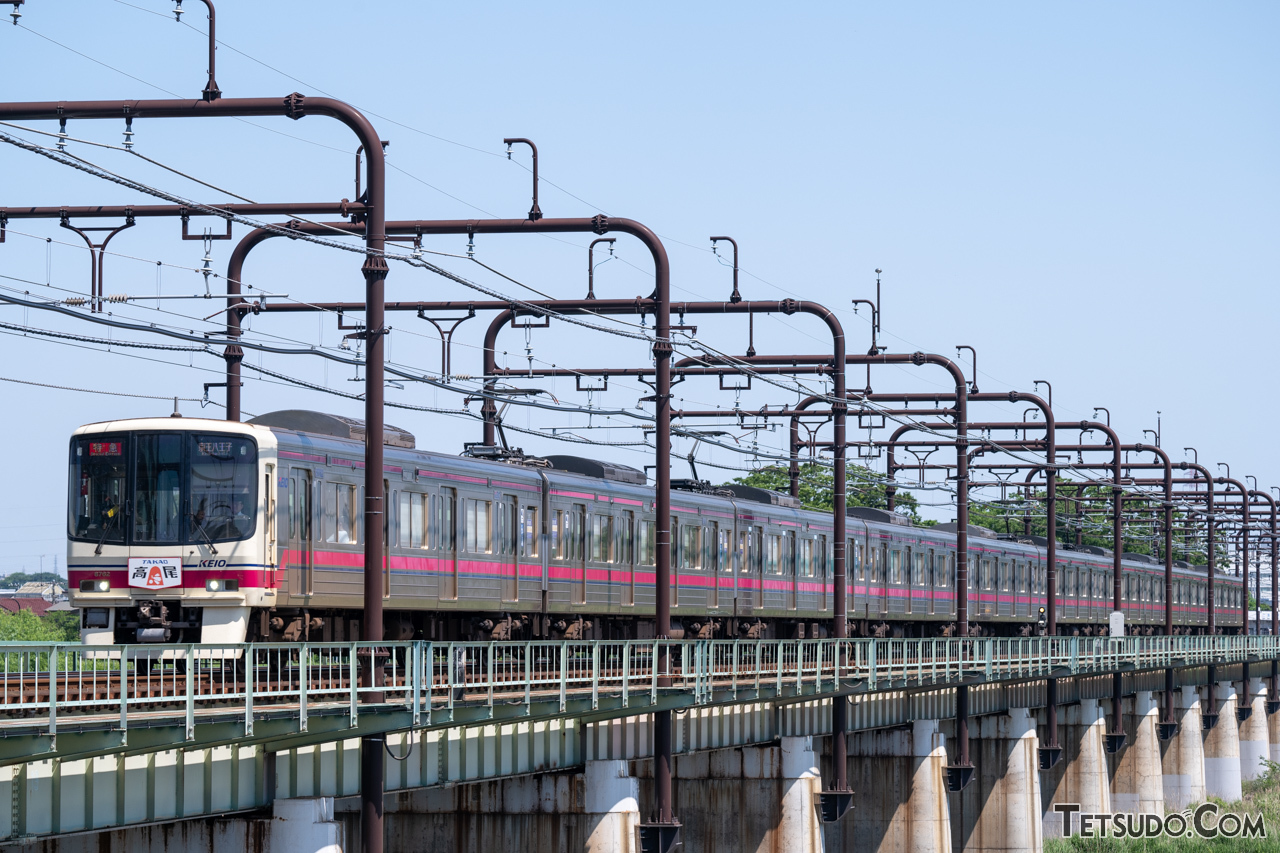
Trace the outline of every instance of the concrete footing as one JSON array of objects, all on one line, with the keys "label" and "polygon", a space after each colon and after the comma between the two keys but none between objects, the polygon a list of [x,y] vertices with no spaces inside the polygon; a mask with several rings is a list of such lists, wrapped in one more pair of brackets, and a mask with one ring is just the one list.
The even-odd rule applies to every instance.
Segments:
[{"label": "concrete footing", "polygon": [[269,849],[302,853],[343,853],[341,824],[335,819],[334,799],[330,797],[278,799],[273,803],[273,819],[270,826],[269,839]]},{"label": "concrete footing", "polygon": [[1042,850],[1043,842],[1036,722],[1027,709],[1011,709],[1008,715],[984,716],[976,726],[971,723],[970,755],[975,767],[975,780],[961,792],[949,796],[952,849],[966,853],[1009,853]]},{"label": "concrete footing", "polygon": [[1270,759],[1269,729],[1266,717],[1265,704],[1266,689],[1262,678],[1251,678],[1247,684],[1245,697],[1249,703],[1251,711],[1249,718],[1239,724],[1238,732],[1241,774],[1242,781],[1249,781],[1260,777],[1265,771],[1264,761]]},{"label": "concrete footing", "polygon": [[1053,804],[1060,803],[1078,804],[1082,812],[1105,813],[1112,811],[1111,788],[1105,750],[1106,720],[1101,702],[1087,698],[1078,705],[1068,706],[1059,710],[1059,742],[1063,747],[1063,758],[1056,767],[1042,775],[1044,790],[1042,808],[1044,835],[1051,837],[1062,837],[1073,832],[1072,828],[1063,826],[1062,814],[1053,810]]},{"label": "concrete footing", "polygon": [[1184,686],[1177,694],[1176,714],[1180,726],[1179,731],[1172,739],[1161,744],[1163,791],[1166,809],[1182,810],[1192,803],[1204,801],[1205,797],[1204,737],[1202,726],[1200,698],[1196,687]]},{"label": "concrete footing", "polygon": [[1111,806],[1117,812],[1164,814],[1165,806],[1161,754],[1157,728],[1160,717],[1160,709],[1151,691],[1142,691],[1126,702],[1125,726],[1129,736],[1124,747],[1114,755],[1108,757],[1111,782]]},{"label": "concrete footing", "polygon": [[1207,796],[1217,797],[1230,803],[1242,798],[1242,785],[1239,738],[1239,728],[1236,722],[1236,694],[1231,682],[1220,682],[1216,685],[1209,685],[1205,689],[1217,689],[1219,721],[1214,728],[1204,734],[1205,791]]}]

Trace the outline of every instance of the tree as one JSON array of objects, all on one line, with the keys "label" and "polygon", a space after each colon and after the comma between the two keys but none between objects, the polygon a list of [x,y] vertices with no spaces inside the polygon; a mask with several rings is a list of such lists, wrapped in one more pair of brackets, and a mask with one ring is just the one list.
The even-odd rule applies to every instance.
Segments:
[{"label": "tree", "polygon": [[[1086,486],[1077,482],[1058,480],[1056,531],[1059,543],[1112,548],[1113,505],[1110,486],[1100,485]],[[1043,489],[1024,490],[1005,502],[982,502],[970,500],[969,523],[989,528],[1001,534],[1047,536],[1048,523],[1044,515],[1046,494]],[[1122,525],[1123,551],[1158,556],[1163,543],[1158,514],[1137,518],[1126,515]],[[1187,548],[1175,535],[1174,549],[1175,559],[1184,559],[1194,565],[1207,564],[1207,556],[1203,546]],[[1229,565],[1223,543],[1218,541],[1218,567],[1222,572]],[[1174,512],[1175,529],[1186,525],[1185,512]],[[1125,509],[1130,513],[1138,507],[1128,501]]]},{"label": "tree", "polygon": [[57,583],[65,588],[67,584],[67,578],[52,572],[36,572],[32,573],[16,572],[5,577],[2,582],[11,588],[16,588],[27,582]]},{"label": "tree", "polygon": [[23,641],[52,642],[79,642],[78,622],[74,612],[48,614],[44,617],[39,616],[28,610],[21,610],[16,612],[0,611],[0,641],[8,642]]},{"label": "tree", "polygon": [[[799,500],[804,508],[816,511],[832,512],[834,508],[834,471],[829,467],[810,462],[799,466]],[[888,504],[885,486],[880,480],[880,475],[862,466],[848,465],[846,472],[846,500],[848,506],[863,506],[884,509]],[[773,464],[736,479],[735,483],[786,493],[791,489],[788,467]],[[899,489],[895,496],[895,510],[909,516],[918,524],[926,524],[917,516],[918,503],[914,496]]]}]

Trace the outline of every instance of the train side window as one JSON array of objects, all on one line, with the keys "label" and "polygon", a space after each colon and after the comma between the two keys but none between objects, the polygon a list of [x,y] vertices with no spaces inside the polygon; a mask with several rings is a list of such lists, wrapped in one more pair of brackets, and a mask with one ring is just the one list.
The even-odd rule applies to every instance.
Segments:
[{"label": "train side window", "polygon": [[491,552],[492,521],[491,517],[492,509],[491,502],[487,500],[466,498],[463,505],[464,521],[464,550],[470,553],[486,554]]},{"label": "train side window", "polygon": [[812,577],[814,572],[814,539],[800,538],[797,542],[797,556],[796,563],[798,577]]},{"label": "train side window", "polygon": [[456,551],[457,543],[457,503],[456,490],[452,488],[441,488],[438,500],[439,513],[437,523],[437,547],[441,550],[449,553]]},{"label": "train side window", "polygon": [[322,528],[324,541],[329,543],[344,544],[356,544],[354,525],[355,486],[346,484],[327,482],[322,485]]},{"label": "train side window", "polygon": [[686,569],[702,569],[702,528],[695,523],[684,524],[681,530],[681,547],[682,567]]},{"label": "train side window", "polygon": [[579,505],[575,504],[566,515],[566,527],[565,532],[567,558],[576,561],[584,560],[586,555],[585,545],[586,531],[586,514],[585,505]]},{"label": "train side window", "polygon": [[399,495],[398,545],[403,548],[427,548],[427,535],[426,528],[428,500],[426,495],[401,491]]},{"label": "train side window", "polygon": [[608,563],[614,562],[613,545],[613,520],[611,516],[600,514],[593,514],[591,518],[591,534],[590,559],[595,562]]},{"label": "train side window", "polygon": [[640,523],[638,540],[639,564],[646,566],[656,566],[656,529],[655,522],[651,520],[644,520]]},{"label": "train side window", "polygon": [[634,522],[634,512],[623,510],[617,520],[616,527],[616,561],[623,564],[629,565],[633,563],[634,557],[632,549]]},{"label": "train side window", "polygon": [[829,563],[828,552],[829,545],[827,536],[823,535],[816,539],[815,563],[811,565],[811,569],[810,576],[826,577],[828,574],[828,567]]},{"label": "train side window", "polygon": [[732,531],[725,527],[719,527],[717,535],[717,566],[720,571],[727,572],[731,572],[733,567],[730,555],[731,545]]},{"label": "train side window", "polygon": [[538,521],[539,517],[539,509],[534,506],[526,506],[520,508],[520,555],[526,557],[539,557],[539,548],[540,530]]},{"label": "train side window", "polygon": [[848,558],[852,560],[853,574],[857,581],[865,581],[865,564],[861,558],[861,550],[858,546],[857,541],[853,539],[848,539],[846,547]]},{"label": "train side window", "polygon": [[551,557],[555,559],[565,559],[564,539],[562,533],[564,522],[564,511],[559,509],[551,511],[550,528],[551,552]]}]

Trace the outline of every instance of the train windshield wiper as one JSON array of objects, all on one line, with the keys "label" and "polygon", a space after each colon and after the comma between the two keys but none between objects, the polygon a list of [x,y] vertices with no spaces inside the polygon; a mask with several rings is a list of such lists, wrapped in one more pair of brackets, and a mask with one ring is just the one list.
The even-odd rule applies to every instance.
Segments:
[{"label": "train windshield wiper", "polygon": [[195,515],[189,512],[189,518],[194,524],[196,529],[204,538],[210,549],[211,554],[216,556],[218,552],[210,536],[201,522],[197,522]]},{"label": "train windshield wiper", "polygon": [[[95,548],[94,555],[100,556],[104,542],[108,534],[113,528],[113,526],[104,522],[102,534]],[[118,527],[119,523],[118,519],[121,513],[118,506],[115,512],[107,516],[108,520],[115,521],[114,527]]]}]

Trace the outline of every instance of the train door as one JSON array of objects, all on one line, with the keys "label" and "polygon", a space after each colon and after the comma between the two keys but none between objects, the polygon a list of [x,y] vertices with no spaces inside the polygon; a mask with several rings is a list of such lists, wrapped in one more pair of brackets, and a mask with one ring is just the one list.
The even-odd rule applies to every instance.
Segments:
[{"label": "train door", "polygon": [[571,603],[580,605],[586,603],[585,541],[586,525],[586,507],[582,504],[574,504],[565,515],[565,529],[562,534],[565,542],[565,557],[570,565],[571,587]]},{"label": "train door", "polygon": [[498,561],[498,570],[500,574],[501,595],[503,601],[518,601],[519,556],[517,547],[519,530],[517,523],[518,498],[513,495],[500,495],[496,502],[495,513],[495,555]]},{"label": "train door", "polygon": [[786,596],[785,605],[787,609],[793,610],[797,609],[797,591],[799,580],[799,573],[797,563],[797,540],[795,531],[785,531],[782,540],[781,570],[786,577],[784,584]]},{"label": "train door", "polygon": [[935,561],[935,552],[932,548],[920,558],[924,561],[924,580],[926,588],[925,592],[926,600],[924,614],[932,615],[938,612],[938,599],[936,593],[939,585],[936,575],[938,567]]},{"label": "train door", "polygon": [[617,537],[617,562],[622,574],[620,589],[620,604],[631,606],[635,604],[635,557],[633,545],[634,537],[634,511],[624,510],[619,515],[616,533]]},{"label": "train door", "polygon": [[290,595],[312,595],[314,555],[312,540],[312,475],[308,469],[294,468],[290,472],[288,484],[288,505],[289,517],[288,542],[286,558],[288,591]]},{"label": "train door", "polygon": [[705,562],[707,583],[704,589],[706,596],[706,604],[708,608],[717,608],[719,603],[718,592],[719,579],[722,569],[721,538],[723,534],[719,523],[712,521],[709,525],[708,534],[709,538],[706,547],[709,557]]},{"label": "train door", "polygon": [[[521,559],[528,562],[539,558],[542,554],[541,546],[540,507],[536,505],[526,505],[519,509],[519,554],[516,561],[516,597],[519,598],[520,572]],[[541,590],[534,591],[526,588],[525,597],[537,599]],[[537,568],[541,574],[541,564]]]},{"label": "train door", "polygon": [[891,607],[894,612],[909,613],[911,608],[913,560],[914,556],[912,548],[906,546],[903,550],[899,582],[896,586],[895,593],[891,598]]},{"label": "train door", "polygon": [[901,553],[896,549],[890,552],[887,544],[881,543],[878,547],[876,600],[876,611],[883,615],[889,613],[889,590],[892,576],[890,560],[896,565],[900,566]]},{"label": "train door", "polygon": [[749,526],[741,535],[743,542],[743,564],[747,593],[746,597],[753,608],[763,608],[763,529],[759,526]]},{"label": "train door", "polygon": [[383,553],[381,566],[383,594],[384,599],[390,597],[391,593],[390,565],[391,523],[391,513],[389,508],[393,506],[391,502],[392,494],[389,481],[383,480],[383,504],[384,510],[381,514],[382,522]]},{"label": "train door", "polygon": [[438,561],[439,580],[439,599],[444,600],[456,600],[458,595],[457,512],[457,498],[456,489],[442,486],[436,506],[438,511],[435,523],[439,553]]}]

